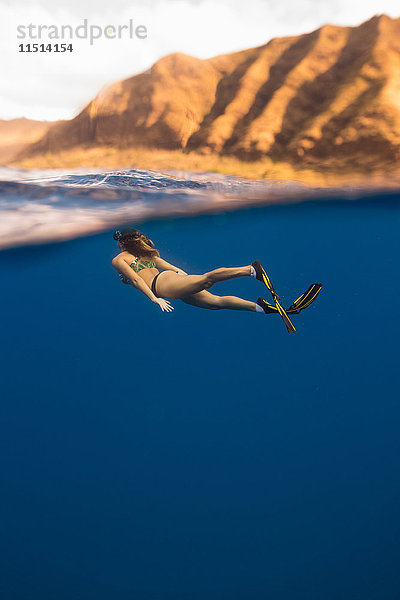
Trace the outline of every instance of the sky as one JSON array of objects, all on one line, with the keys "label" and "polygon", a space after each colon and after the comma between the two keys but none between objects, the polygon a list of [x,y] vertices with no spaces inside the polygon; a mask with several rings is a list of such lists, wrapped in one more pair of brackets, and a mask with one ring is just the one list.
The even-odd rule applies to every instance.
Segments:
[{"label": "sky", "polygon": [[[99,91],[109,84],[147,69],[158,59],[167,54],[178,51],[204,58],[264,44],[272,38],[309,32],[327,23],[342,25],[357,25],[376,14],[384,13],[392,17],[400,16],[399,0],[289,0],[111,0],[40,0],[0,0],[0,51],[3,59],[2,86],[0,97],[0,118],[7,119],[23,116],[43,120],[69,119],[78,114]],[[73,51],[64,53],[48,52],[19,52],[19,44],[50,43],[72,43]],[[109,39],[103,35],[91,44],[89,39],[75,38],[75,28],[83,25],[86,18],[88,28],[96,26],[103,29],[108,26]],[[60,33],[61,25],[70,25],[75,39],[51,39],[46,35]],[[121,39],[111,37],[118,32],[118,26],[128,25],[131,19],[133,31],[140,25],[146,27],[139,30],[141,37],[129,37],[127,28],[121,29]],[[36,28],[32,31],[37,36],[37,26],[55,26],[59,30],[42,29],[42,39],[29,39],[27,27],[30,23]],[[24,28],[25,37],[18,39],[16,30],[19,26]]]}]

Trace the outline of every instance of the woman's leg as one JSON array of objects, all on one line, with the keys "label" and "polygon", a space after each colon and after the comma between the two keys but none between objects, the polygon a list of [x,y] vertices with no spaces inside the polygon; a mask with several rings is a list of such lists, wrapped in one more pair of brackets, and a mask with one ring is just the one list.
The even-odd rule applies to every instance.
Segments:
[{"label": "woman's leg", "polygon": [[212,287],[215,283],[243,276],[251,276],[251,265],[242,267],[224,268],[219,268],[206,273],[202,275],[180,275],[171,271],[165,271],[161,273],[157,280],[156,286],[158,295],[165,298],[176,299],[195,294],[201,291]]},{"label": "woman's leg", "polygon": [[225,309],[249,311],[256,311],[256,303],[233,296],[220,296],[214,295],[204,289],[203,291],[197,293],[180,299],[184,302],[205,309],[216,310]]}]

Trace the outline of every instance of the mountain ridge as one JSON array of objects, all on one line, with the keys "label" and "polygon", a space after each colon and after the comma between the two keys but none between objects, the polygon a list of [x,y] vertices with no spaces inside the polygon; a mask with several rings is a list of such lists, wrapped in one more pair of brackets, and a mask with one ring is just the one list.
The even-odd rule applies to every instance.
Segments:
[{"label": "mountain ridge", "polygon": [[326,24],[311,32],[294,36],[276,37],[261,46],[201,60],[183,53],[173,53],[158,60],[148,70],[107,86],[73,119],[53,126],[36,142],[27,146],[15,159],[20,160],[82,148],[101,147],[122,150],[133,148],[151,148],[209,155],[231,156],[244,161],[256,161],[265,158],[313,168],[319,165],[336,168],[342,165],[357,168],[396,166],[400,160],[400,18],[393,19],[385,15],[376,15],[360,25],[352,27]]},{"label": "mountain ridge", "polygon": [[22,150],[28,143],[32,143],[40,139],[48,129],[55,124],[49,121],[41,121],[22,117],[11,119],[0,119],[0,163],[6,162],[14,157],[16,153]]}]

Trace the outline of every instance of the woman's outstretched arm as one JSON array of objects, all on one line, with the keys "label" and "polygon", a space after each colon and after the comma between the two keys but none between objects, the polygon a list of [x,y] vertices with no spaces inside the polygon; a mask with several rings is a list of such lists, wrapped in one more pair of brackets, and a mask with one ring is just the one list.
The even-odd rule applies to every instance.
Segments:
[{"label": "woman's outstretched arm", "polygon": [[156,265],[157,268],[161,270],[170,270],[183,275],[187,275],[187,273],[178,267],[175,266],[169,263],[160,257],[156,257],[154,261]]},{"label": "woman's outstretched arm", "polygon": [[162,310],[168,312],[173,310],[173,308],[169,302],[161,298],[156,297],[150,288],[142,278],[138,275],[136,273],[125,260],[122,256],[117,256],[112,260],[112,264],[115,269],[127,277],[135,288],[140,290],[144,294],[153,302],[159,305]]}]

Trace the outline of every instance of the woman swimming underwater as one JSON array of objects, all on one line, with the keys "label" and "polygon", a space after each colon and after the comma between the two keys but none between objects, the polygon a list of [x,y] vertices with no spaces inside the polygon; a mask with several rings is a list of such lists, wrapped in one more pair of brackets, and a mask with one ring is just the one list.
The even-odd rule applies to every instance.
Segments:
[{"label": "woman swimming underwater", "polygon": [[[167,299],[179,299],[186,303],[202,308],[213,310],[227,309],[258,312],[267,314],[280,312],[263,298],[259,298],[256,303],[234,296],[218,296],[206,291],[216,283],[239,277],[252,277],[264,282],[269,288],[270,281],[260,263],[256,261],[247,266],[214,269],[201,275],[191,275],[161,258],[153,243],[145,234],[134,228],[128,228],[114,232],[113,237],[117,242],[120,253],[112,259],[112,265],[119,272],[121,281],[132,285],[143,293],[153,302],[159,305],[162,311],[170,312],[174,309]],[[303,308],[307,299],[307,307],[315,298],[319,291],[310,298],[311,287],[287,310],[296,313]],[[270,290],[274,298],[280,300],[271,284]]]}]

